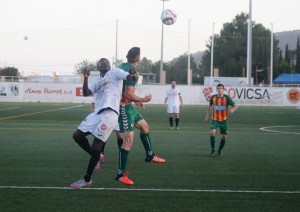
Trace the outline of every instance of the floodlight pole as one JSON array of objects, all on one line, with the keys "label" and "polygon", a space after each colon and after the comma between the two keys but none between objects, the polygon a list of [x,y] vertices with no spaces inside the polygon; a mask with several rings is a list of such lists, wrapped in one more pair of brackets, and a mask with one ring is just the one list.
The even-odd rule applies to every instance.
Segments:
[{"label": "floodlight pole", "polygon": [[115,68],[118,64],[117,65],[117,60],[118,46],[118,18],[116,21],[116,42],[115,57]]},{"label": "floodlight pole", "polygon": [[274,86],[273,85],[273,23],[271,23],[271,43],[270,58],[270,87]]},{"label": "floodlight pole", "polygon": [[192,84],[191,76],[190,63],[190,25],[191,19],[189,19],[188,22],[188,61],[187,76],[187,84],[190,85]]},{"label": "floodlight pole", "polygon": [[252,0],[249,0],[249,6],[248,23],[248,27],[247,44],[247,82],[248,86],[251,86],[252,67]]},{"label": "floodlight pole", "polygon": [[213,23],[212,37],[211,50],[211,66],[210,70],[211,68],[210,79],[210,86],[212,86],[213,71],[213,65],[214,51],[213,53],[214,49],[214,27],[215,23]]},{"label": "floodlight pole", "polygon": [[[164,39],[164,25],[162,22],[161,38],[161,53],[160,68],[160,84],[163,84],[163,55]],[[164,11],[164,5],[165,1],[170,1],[168,0],[161,0],[163,3],[162,11]]]}]

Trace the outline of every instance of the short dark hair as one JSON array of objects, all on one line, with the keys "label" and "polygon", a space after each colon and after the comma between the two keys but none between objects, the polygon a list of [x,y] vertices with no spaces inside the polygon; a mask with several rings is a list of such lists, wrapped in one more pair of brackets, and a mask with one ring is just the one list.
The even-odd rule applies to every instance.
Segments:
[{"label": "short dark hair", "polygon": [[134,63],[139,61],[140,59],[140,48],[138,47],[132,47],[128,52],[126,56],[128,62],[130,63]]},{"label": "short dark hair", "polygon": [[218,84],[217,87],[223,87],[223,90],[225,88],[223,84]]},{"label": "short dark hair", "polygon": [[111,69],[111,66],[109,60],[105,58],[101,58],[97,63],[97,70],[102,71],[107,71]]}]

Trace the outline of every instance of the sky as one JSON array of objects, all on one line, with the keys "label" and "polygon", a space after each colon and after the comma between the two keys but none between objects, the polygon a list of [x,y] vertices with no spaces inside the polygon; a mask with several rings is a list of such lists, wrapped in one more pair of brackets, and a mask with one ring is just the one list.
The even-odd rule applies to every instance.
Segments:
[{"label": "sky", "polygon": [[[162,24],[160,18],[163,7],[163,1],[159,0],[34,0],[0,0],[0,67],[16,67],[25,76],[32,74],[43,75],[51,75],[55,72],[61,74],[70,74],[75,73],[74,66],[85,60],[94,62],[104,56],[112,62],[116,57],[125,61],[127,51],[134,46],[141,47],[141,56],[155,62],[161,60],[161,36]],[[170,26],[164,26],[164,46],[163,61],[167,62],[187,52],[193,53],[206,50],[206,45],[214,29],[215,34],[219,34],[225,23],[232,22],[236,15],[249,12],[249,0],[169,0],[164,2],[164,8],[173,10],[177,15],[177,22]],[[300,0],[275,1],[271,0],[252,0],[252,20],[256,23],[260,23],[269,30],[273,24],[273,32],[300,30]],[[190,49],[188,44],[190,39]],[[24,39],[25,35],[28,39]]]}]

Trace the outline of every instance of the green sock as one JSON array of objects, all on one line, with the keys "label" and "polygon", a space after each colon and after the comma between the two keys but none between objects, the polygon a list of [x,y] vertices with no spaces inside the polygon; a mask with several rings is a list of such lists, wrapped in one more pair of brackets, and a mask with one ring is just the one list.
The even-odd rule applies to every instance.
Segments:
[{"label": "green sock", "polygon": [[152,156],[153,155],[151,143],[150,137],[148,132],[147,134],[140,134],[140,137],[146,152],[147,157],[148,156]]},{"label": "green sock", "polygon": [[179,123],[179,118],[177,118],[175,119],[176,127],[178,127]]},{"label": "green sock", "polygon": [[223,148],[225,144],[225,142],[226,140],[221,139],[219,148],[220,152]]},{"label": "green sock", "polygon": [[210,136],[210,142],[212,150],[215,150],[215,136]]},{"label": "green sock", "polygon": [[126,171],[127,162],[129,153],[130,152],[122,148],[120,148],[119,155],[119,169],[118,174],[122,174],[121,173]]},{"label": "green sock", "polygon": [[171,127],[173,127],[173,117],[169,117],[170,128]]}]

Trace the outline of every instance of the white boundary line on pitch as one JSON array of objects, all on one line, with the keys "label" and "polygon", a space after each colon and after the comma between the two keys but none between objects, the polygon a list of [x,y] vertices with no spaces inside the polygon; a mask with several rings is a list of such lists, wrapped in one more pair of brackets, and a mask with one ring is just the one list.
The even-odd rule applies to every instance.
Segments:
[{"label": "white boundary line on pitch", "polygon": [[78,105],[76,106],[67,107],[63,108],[59,108],[59,110],[72,109],[73,108],[82,107],[84,105]]},{"label": "white boundary line on pitch", "polygon": [[[44,124],[40,123],[36,124],[28,123],[1,123],[0,121],[0,127],[1,125],[10,126],[69,126],[65,124]],[[71,126],[79,126],[75,124],[76,125],[68,125]]]},{"label": "white boundary line on pitch", "polygon": [[260,130],[269,132],[282,133],[296,134],[300,134],[300,133],[294,132],[290,132],[278,130],[273,130],[268,128],[278,128],[278,127],[282,128],[297,127],[296,125],[292,126],[294,125],[287,125],[285,126],[277,126],[263,127],[259,128]]},{"label": "white boundary line on pitch", "polygon": [[62,108],[58,108],[50,110],[42,111],[34,112],[32,113],[22,114],[6,117],[4,117],[0,118],[0,120],[4,120],[16,118],[27,116],[29,116],[39,114],[47,113],[61,110],[69,109],[74,108],[80,107],[83,105],[79,105],[75,106]]},{"label": "white boundary line on pitch", "polygon": [[[300,194],[300,191],[273,191],[269,190],[265,191],[252,190],[218,190],[198,189],[154,189],[148,188],[150,189],[144,188],[139,189],[137,188],[83,188],[79,190],[100,190],[117,191],[145,191],[166,192],[198,192],[219,193],[266,193],[287,194]],[[30,189],[59,190],[78,190],[70,187],[49,187],[29,186],[0,186],[0,189]]]},{"label": "white boundary line on pitch", "polygon": [[10,108],[4,108],[0,109],[1,110],[11,110],[21,108],[19,107],[12,107]]}]

